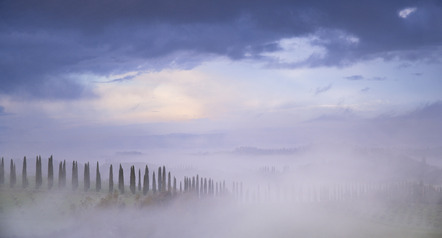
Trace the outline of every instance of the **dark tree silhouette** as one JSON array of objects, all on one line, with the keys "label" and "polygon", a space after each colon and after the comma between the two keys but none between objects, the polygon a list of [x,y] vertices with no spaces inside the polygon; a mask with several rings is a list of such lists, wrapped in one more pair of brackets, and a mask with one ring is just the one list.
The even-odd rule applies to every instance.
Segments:
[{"label": "dark tree silhouette", "polygon": [[53,186],[53,159],[52,155],[51,155],[48,160],[48,189],[51,189]]},{"label": "dark tree silhouette", "polygon": [[199,184],[199,176],[197,173],[196,180],[196,193],[198,197],[200,192],[199,189],[200,191]]},{"label": "dark tree silhouette", "polygon": [[109,193],[113,193],[113,169],[112,164],[110,165],[109,174]]},{"label": "dark tree silhouette", "polygon": [[[63,161],[62,170],[62,187],[64,188],[66,185],[66,160]],[[40,159],[40,165],[41,163],[41,157]]]},{"label": "dark tree silhouette", "polygon": [[204,194],[204,181],[203,177],[201,177],[200,186],[200,196]]},{"label": "dark tree silhouette", "polygon": [[177,184],[176,177],[174,177],[173,184],[173,194],[175,195],[177,192]]},{"label": "dark tree silhouette", "polygon": [[165,190],[166,192],[166,170],[164,165],[163,164],[162,179],[162,185],[161,185],[163,193]]},{"label": "dark tree silhouette", "polygon": [[141,173],[139,168],[138,179],[138,191],[141,191]]},{"label": "dark tree silhouette", "polygon": [[89,162],[85,164],[84,169],[84,191],[88,191],[90,188],[90,173]]},{"label": "dark tree silhouette", "polygon": [[26,155],[23,160],[22,175],[22,187],[25,188],[28,186],[27,172],[26,157]]},{"label": "dark tree silhouette", "polygon": [[130,189],[133,194],[135,194],[136,187],[135,182],[136,184],[135,180],[136,182],[135,174],[135,170],[134,166],[131,166],[130,173]]},{"label": "dark tree silhouette", "polygon": [[75,190],[77,189],[79,184],[78,179],[78,162],[74,161],[73,160],[72,169],[72,177],[71,181],[72,189]]},{"label": "dark tree silhouette", "polygon": [[147,164],[145,167],[144,179],[143,184],[143,194],[146,195],[148,193],[149,189],[149,172]]},{"label": "dark tree silhouette", "polygon": [[4,165],[4,158],[2,157],[0,165],[0,185],[3,185],[5,181],[5,174],[4,170],[5,172]]},{"label": "dark tree silhouette", "polygon": [[16,180],[15,165],[12,159],[11,158],[10,167],[10,186],[11,188],[15,186]]},{"label": "dark tree silhouette", "polygon": [[169,171],[168,174],[168,192],[171,193],[172,191],[171,177],[171,173]]},{"label": "dark tree silhouette", "polygon": [[161,172],[162,174],[161,167],[158,167],[158,191],[161,192],[162,190],[162,186],[161,188],[162,183],[161,181],[162,177]]},{"label": "dark tree silhouette", "polygon": [[101,175],[99,169],[99,164],[97,160],[96,171],[96,190],[98,193],[101,189]]},{"label": "dark tree silhouette", "polygon": [[124,192],[124,178],[123,169],[120,163],[119,172],[119,190],[122,195]]},{"label": "dark tree silhouette", "polygon": [[62,179],[63,181],[63,171],[62,162],[60,162],[59,165],[58,181],[58,187],[61,188],[63,184]]},{"label": "dark tree silhouette", "polygon": [[155,172],[153,172],[152,179],[152,188],[154,195],[156,193],[157,189],[156,183]]},{"label": "dark tree silhouette", "polygon": [[41,187],[42,183],[42,171],[41,160],[41,156],[37,156],[36,163],[36,187],[37,189]]}]

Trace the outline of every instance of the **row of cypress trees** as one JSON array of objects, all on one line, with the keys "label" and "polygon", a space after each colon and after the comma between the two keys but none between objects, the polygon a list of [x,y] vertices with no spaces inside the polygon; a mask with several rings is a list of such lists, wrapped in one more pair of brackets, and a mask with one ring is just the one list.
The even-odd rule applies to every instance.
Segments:
[{"label": "row of cypress trees", "polygon": [[[166,171],[166,166],[159,166],[156,175],[154,171],[150,177],[149,167],[146,164],[144,171],[143,179],[140,178],[142,174],[140,168],[138,171],[138,185],[136,185],[136,175],[135,166],[130,166],[130,179],[129,184],[130,192],[134,194],[138,191],[146,195],[151,191],[154,194],[158,193],[173,194],[177,194],[177,182],[175,177],[172,178],[171,173]],[[201,183],[198,175],[194,178],[184,178],[184,191],[180,181],[180,192],[193,191],[198,191],[198,194],[209,193],[214,188],[213,181],[201,178]],[[59,162],[58,183],[58,188],[66,188],[66,161]],[[42,173],[42,163],[41,156],[37,156],[36,161],[36,188],[39,189],[42,185],[43,178]],[[72,178],[71,182],[72,190],[77,190],[79,185],[78,172],[78,161],[72,161]],[[83,181],[84,185],[84,191],[88,191],[91,185],[90,168],[89,162],[84,165]],[[51,155],[48,160],[48,189],[52,189],[54,182],[54,177],[53,158]],[[125,191],[124,180],[124,171],[120,163],[118,177],[118,190],[122,195]],[[28,187],[29,183],[27,176],[27,160],[25,156],[23,160],[22,179],[22,188]],[[10,187],[14,187],[16,182],[16,170],[14,161],[11,158],[10,169]],[[95,188],[97,192],[101,190],[101,175],[98,161],[96,167],[96,175]],[[110,164],[109,173],[109,185],[108,192],[114,192],[113,167]],[[4,184],[5,180],[4,163],[3,157],[0,164],[0,184]]]}]

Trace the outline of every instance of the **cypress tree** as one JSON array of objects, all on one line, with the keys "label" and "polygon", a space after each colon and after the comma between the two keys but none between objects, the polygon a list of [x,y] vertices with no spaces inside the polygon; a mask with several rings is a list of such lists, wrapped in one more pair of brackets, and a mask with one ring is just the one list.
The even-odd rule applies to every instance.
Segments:
[{"label": "cypress tree", "polygon": [[26,155],[23,160],[22,175],[22,187],[25,188],[28,186],[27,172],[26,157]]},{"label": "cypress tree", "polygon": [[149,189],[149,172],[147,164],[145,167],[144,179],[143,184],[143,194],[146,195],[148,193]]},{"label": "cypress tree", "polygon": [[97,160],[96,175],[96,190],[98,193],[101,189],[101,177],[99,169],[99,164]]},{"label": "cypress tree", "polygon": [[72,179],[71,181],[72,189],[75,190],[77,189],[79,184],[78,181],[78,162],[74,161],[73,160],[72,169]]},{"label": "cypress tree", "polygon": [[139,168],[138,179],[138,191],[141,191],[141,173]]},{"label": "cypress tree", "polygon": [[84,191],[88,191],[90,187],[90,175],[89,162],[85,164],[84,169]]},{"label": "cypress tree", "polygon": [[61,188],[62,188],[63,172],[62,162],[60,162],[59,165],[58,181],[58,187]]},{"label": "cypress tree", "polygon": [[168,175],[168,192],[171,192],[172,190],[171,178],[171,174],[169,170]]},{"label": "cypress tree", "polygon": [[4,158],[2,157],[0,165],[0,185],[3,185],[5,180],[4,164]]},{"label": "cypress tree", "polygon": [[177,188],[176,177],[174,177],[173,188],[173,194],[175,195],[177,192]]},{"label": "cypress tree", "polygon": [[191,191],[193,190],[192,178],[190,176],[188,179],[188,190]]},{"label": "cypress tree", "polygon": [[36,163],[36,187],[37,189],[41,187],[42,183],[42,171],[41,160],[41,156],[37,156]]},{"label": "cypress tree", "polygon": [[48,160],[48,189],[51,189],[53,185],[53,159],[52,155],[51,155]]},{"label": "cypress tree", "polygon": [[16,182],[15,166],[13,161],[11,158],[10,167],[10,186],[11,188],[14,187],[14,186]]},{"label": "cypress tree", "polygon": [[131,166],[130,173],[130,189],[133,194],[135,194],[135,179],[136,181],[135,176],[135,170],[134,166]]},{"label": "cypress tree", "polygon": [[109,193],[112,193],[113,191],[113,168],[111,163],[109,171]]},{"label": "cypress tree", "polygon": [[119,190],[122,195],[124,192],[124,178],[123,169],[120,163],[119,174]]},{"label": "cypress tree", "polygon": [[[66,160],[63,161],[62,170],[62,187],[64,188],[66,185]],[[41,157],[40,159],[40,165],[41,163]]]},{"label": "cypress tree", "polygon": [[196,193],[198,197],[199,195],[199,176],[197,173],[196,180]]},{"label": "cypress tree", "polygon": [[202,176],[201,178],[200,187],[200,197],[203,193],[204,195],[204,186],[203,188],[204,184],[204,180]]},{"label": "cypress tree", "polygon": [[163,192],[166,191],[166,170],[164,165],[163,164],[162,179],[162,190]]},{"label": "cypress tree", "polygon": [[162,166],[158,167],[158,191],[161,192],[162,190],[162,186],[161,188],[162,183],[161,181],[162,177],[161,173],[162,173],[161,167]]},{"label": "cypress tree", "polygon": [[155,172],[153,172],[152,179],[152,189],[154,194],[155,194],[157,190],[155,176]]}]

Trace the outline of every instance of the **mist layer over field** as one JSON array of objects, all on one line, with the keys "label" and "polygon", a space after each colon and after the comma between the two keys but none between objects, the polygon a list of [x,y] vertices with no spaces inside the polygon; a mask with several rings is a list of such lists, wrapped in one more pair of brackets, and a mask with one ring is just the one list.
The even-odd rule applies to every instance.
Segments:
[{"label": "mist layer over field", "polygon": [[[1,189],[0,231],[3,237],[240,237],[433,237],[441,236],[442,215],[440,190],[430,190],[428,183],[440,184],[440,169],[424,162],[418,157],[406,156],[400,151],[371,148],[331,149],[312,147],[289,149],[266,150],[248,147],[243,147],[230,152],[201,154],[169,155],[181,158],[180,162],[173,160],[166,168],[181,182],[185,176],[190,177],[195,176],[206,177],[227,184],[225,193],[218,192],[214,195],[205,195],[192,191],[166,195],[148,193],[144,195],[139,191],[132,195],[127,189],[123,195],[116,192],[107,194],[108,164],[101,165],[103,188],[101,192],[96,192],[93,187],[86,193],[82,189],[72,192],[69,185],[63,189],[34,189],[31,171],[30,176],[30,187],[23,189],[18,185],[12,189],[5,184]],[[167,163],[167,159],[158,157],[147,164],[155,171],[157,165]],[[137,168],[144,168],[145,163],[137,161]],[[424,189],[429,196],[422,196]],[[130,167],[126,166],[126,176]]]},{"label": "mist layer over field", "polygon": [[[295,236],[308,237],[434,237],[441,232],[432,227],[422,226],[417,222],[411,225],[398,222],[378,220],[372,217],[370,213],[360,214],[352,210],[351,203],[341,207],[324,204],[271,204],[241,205],[216,201],[182,201],[162,206],[149,207],[141,209],[130,207],[123,209],[103,209],[95,208],[74,212],[59,212],[51,200],[56,198],[49,196],[49,201],[38,203],[32,207],[26,206],[9,214],[7,218],[2,217],[2,237],[171,237],[291,237]],[[372,204],[365,208],[369,210],[375,209],[378,213],[384,215],[379,210],[386,207],[376,207]],[[419,214],[406,214],[418,218]],[[389,215],[399,218],[402,214]]]}]

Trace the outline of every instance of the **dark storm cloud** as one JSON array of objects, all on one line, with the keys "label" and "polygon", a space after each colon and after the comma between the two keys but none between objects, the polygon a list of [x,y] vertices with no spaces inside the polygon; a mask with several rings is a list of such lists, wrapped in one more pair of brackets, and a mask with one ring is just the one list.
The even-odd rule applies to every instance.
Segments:
[{"label": "dark storm cloud", "polygon": [[[311,56],[304,62],[283,67],[343,66],[362,60],[377,57],[392,59],[438,61],[442,37],[442,5],[440,1],[324,1],[174,1],[116,1],[97,0],[93,1],[28,1],[12,0],[0,2],[0,44],[2,48],[0,55],[0,93],[39,98],[63,98],[68,99],[91,96],[90,87],[77,79],[78,75],[93,74],[104,76],[138,70],[157,70],[169,67],[191,68],[211,56],[225,56],[237,60],[248,58],[266,60],[261,53],[281,50],[276,41],[284,38],[313,36],[311,44],[325,47],[327,54],[322,57]],[[398,17],[398,11],[411,6],[416,7],[416,11],[405,18]]]}]

